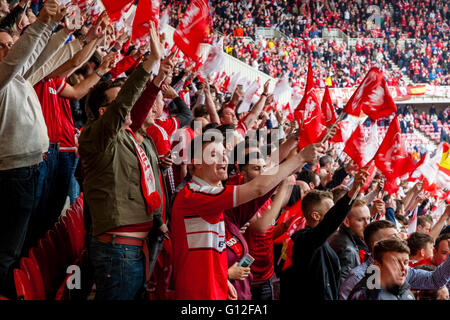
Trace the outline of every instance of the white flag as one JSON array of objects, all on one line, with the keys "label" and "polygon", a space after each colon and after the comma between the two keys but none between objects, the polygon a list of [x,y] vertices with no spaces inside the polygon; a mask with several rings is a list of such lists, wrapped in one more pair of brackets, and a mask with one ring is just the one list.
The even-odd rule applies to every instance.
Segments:
[{"label": "white flag", "polygon": [[409,219],[408,226],[408,235],[409,235],[415,232],[417,227],[417,217],[418,207],[415,208],[413,216]]}]

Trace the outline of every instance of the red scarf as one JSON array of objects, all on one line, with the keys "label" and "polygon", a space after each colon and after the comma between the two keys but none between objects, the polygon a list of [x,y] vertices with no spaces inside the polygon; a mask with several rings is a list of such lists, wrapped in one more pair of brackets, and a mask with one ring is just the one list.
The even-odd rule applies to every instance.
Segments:
[{"label": "red scarf", "polygon": [[142,148],[138,145],[136,137],[131,129],[126,129],[133,137],[133,141],[137,156],[139,161],[141,174],[141,185],[146,203],[147,207],[147,215],[159,208],[161,202],[161,198],[155,187],[156,182],[151,164],[145,153]]}]

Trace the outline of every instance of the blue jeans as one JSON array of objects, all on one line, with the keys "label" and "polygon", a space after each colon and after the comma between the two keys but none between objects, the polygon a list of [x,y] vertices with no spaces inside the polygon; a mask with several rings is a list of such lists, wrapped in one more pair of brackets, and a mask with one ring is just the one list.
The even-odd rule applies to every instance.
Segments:
[{"label": "blue jeans", "polygon": [[94,269],[94,279],[96,286],[96,291],[95,300],[134,300],[138,292],[143,285],[145,280],[144,261],[144,255],[141,247],[108,243],[103,243],[93,236],[90,241],[89,256]]},{"label": "blue jeans", "polygon": [[69,189],[68,194],[69,192],[70,203],[71,205],[75,203],[76,199],[80,196],[80,187],[74,175],[79,161],[79,158],[75,157],[73,168],[71,175]]},{"label": "blue jeans", "polygon": [[49,229],[54,225],[60,216],[66,202],[67,196],[68,196],[71,178],[75,169],[74,164],[76,157],[75,152],[59,152],[57,164],[55,172],[54,181],[48,200],[49,201],[47,219],[46,224],[46,228]]},{"label": "blue jeans", "polygon": [[261,301],[269,301],[273,300],[273,290],[272,277],[265,282],[257,286],[252,286],[251,290],[252,296],[252,300]]},{"label": "blue jeans", "polygon": [[56,149],[50,147],[43,161],[38,165],[39,175],[36,191],[36,196],[34,200],[34,206],[30,221],[25,243],[23,247],[23,254],[27,253],[28,249],[36,245],[38,239],[44,236],[48,228],[46,221],[49,210],[49,197],[54,187],[58,158],[58,153]]},{"label": "blue jeans", "polygon": [[35,200],[39,173],[37,166],[33,166],[7,170],[0,170],[0,202],[1,206],[0,213],[0,293],[13,298],[15,295],[13,275],[13,269],[18,266],[18,262],[25,239],[25,235],[27,231]]}]

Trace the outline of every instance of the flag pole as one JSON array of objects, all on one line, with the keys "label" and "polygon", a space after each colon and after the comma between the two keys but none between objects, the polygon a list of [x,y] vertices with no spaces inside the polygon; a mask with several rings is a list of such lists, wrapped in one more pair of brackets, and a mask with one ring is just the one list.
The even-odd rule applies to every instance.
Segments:
[{"label": "flag pole", "polygon": [[323,143],[328,140],[329,135],[332,129],[336,124],[342,120],[345,115],[344,111],[343,113],[342,111],[341,113],[334,123],[333,124],[327,131],[327,132],[323,139],[322,139],[320,143]]}]

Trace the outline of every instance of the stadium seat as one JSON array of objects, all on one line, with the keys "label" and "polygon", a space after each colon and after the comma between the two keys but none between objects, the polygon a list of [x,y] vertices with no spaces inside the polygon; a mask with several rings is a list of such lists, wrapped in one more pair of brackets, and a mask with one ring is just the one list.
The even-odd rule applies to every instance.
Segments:
[{"label": "stadium seat", "polygon": [[30,258],[36,262],[41,272],[45,288],[45,293],[47,298],[53,298],[59,285],[63,278],[66,270],[58,270],[58,266],[62,265],[58,260],[59,258],[55,249],[50,243],[47,239],[40,239],[36,248],[30,249]]},{"label": "stadium seat", "polygon": [[20,269],[14,269],[14,278],[17,295],[18,300],[36,300],[35,297],[34,293],[33,286],[30,279],[28,277],[25,272]]},{"label": "stadium seat", "polygon": [[27,275],[31,282],[33,289],[33,300],[44,300],[46,299],[44,283],[42,277],[41,272],[37,264],[33,260],[28,257],[23,257],[20,261],[20,269]]}]

